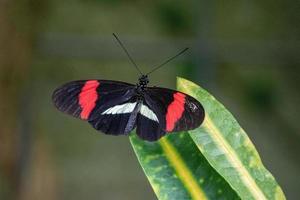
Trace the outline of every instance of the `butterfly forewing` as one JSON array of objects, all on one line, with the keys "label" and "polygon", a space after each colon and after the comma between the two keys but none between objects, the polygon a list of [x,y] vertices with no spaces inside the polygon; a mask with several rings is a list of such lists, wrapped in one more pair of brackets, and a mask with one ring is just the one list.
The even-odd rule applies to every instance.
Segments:
[{"label": "butterfly forewing", "polygon": [[95,110],[98,110],[106,106],[108,107],[112,104],[115,104],[123,102],[129,99],[130,94],[128,94],[133,87],[134,89],[134,85],[122,82],[117,81],[101,80],[81,80],[67,83],[60,87],[55,90],[52,97],[53,101],[55,105],[60,111],[64,112],[73,116],[84,120],[88,120],[94,116]]},{"label": "butterfly forewing", "polygon": [[82,111],[82,107],[80,105],[79,101],[79,97],[80,93],[86,82],[87,81],[74,81],[65,84],[55,90],[52,96],[52,100],[53,100],[55,106],[61,111],[71,115],[75,117],[80,118],[80,115]]},{"label": "butterfly forewing", "polygon": [[160,121],[160,127],[166,132],[174,132],[194,129],[199,126],[203,122],[204,118],[204,111],[203,107],[197,100],[190,96],[181,92],[165,88],[154,87],[150,87],[145,89],[146,93],[145,98],[146,101],[151,107],[159,117]]}]

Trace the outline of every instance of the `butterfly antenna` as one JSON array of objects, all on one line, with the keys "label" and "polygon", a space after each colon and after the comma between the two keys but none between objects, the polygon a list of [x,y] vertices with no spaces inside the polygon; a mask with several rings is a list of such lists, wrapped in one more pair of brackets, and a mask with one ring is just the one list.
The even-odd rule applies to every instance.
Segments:
[{"label": "butterfly antenna", "polygon": [[137,65],[134,61],[125,47],[118,37],[114,32],[113,35],[118,42],[119,44],[125,52],[129,59],[135,67],[140,74],[140,75],[144,75],[143,74],[140,69],[139,69]]},{"label": "butterfly antenna", "polygon": [[180,52],[174,56],[170,58],[161,64],[154,68],[149,72],[145,75],[148,75],[160,68],[169,62],[182,54],[190,48],[186,48],[184,49]]}]

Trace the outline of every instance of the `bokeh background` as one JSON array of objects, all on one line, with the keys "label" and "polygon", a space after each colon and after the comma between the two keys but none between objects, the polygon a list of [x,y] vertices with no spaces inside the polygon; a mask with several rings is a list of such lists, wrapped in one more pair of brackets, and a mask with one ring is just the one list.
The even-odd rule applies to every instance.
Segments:
[{"label": "bokeh background", "polygon": [[140,67],[145,72],[185,47],[191,47],[187,53],[150,76],[151,85],[175,88],[176,76],[185,77],[199,84],[208,90],[233,113],[255,144],[265,165],[274,175],[289,199],[299,199],[300,171],[300,129],[299,122],[300,104],[299,7],[295,1],[289,0],[242,1],[164,0],[141,1],[125,0],[0,0],[0,7],[0,199],[42,200],[63,199],[156,199],[154,194],[136,159],[127,137],[106,136],[95,131],[87,124],[58,112],[51,103],[51,95],[54,89],[65,82],[72,80],[93,78],[120,80],[135,83],[139,75],[111,35],[116,32],[126,45]]}]

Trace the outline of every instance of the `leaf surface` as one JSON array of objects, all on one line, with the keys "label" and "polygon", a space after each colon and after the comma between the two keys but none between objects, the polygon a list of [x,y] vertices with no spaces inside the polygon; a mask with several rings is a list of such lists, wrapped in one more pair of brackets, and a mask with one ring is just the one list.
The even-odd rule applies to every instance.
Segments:
[{"label": "leaf surface", "polygon": [[171,134],[162,138],[156,142],[149,142],[141,140],[134,134],[130,135],[130,140],[135,152],[142,167],[155,193],[160,200],[166,200],[181,199],[179,200],[192,199],[203,200],[210,199],[219,200],[217,199],[230,200],[239,199],[236,193],[229,185],[209,164],[199,150],[187,132]]},{"label": "leaf surface", "polygon": [[257,151],[247,135],[229,111],[210,94],[199,86],[189,81],[182,78],[177,78],[177,88],[181,91],[186,93],[194,97],[203,104],[205,111],[205,119],[202,125],[198,128],[189,132],[191,137],[195,143],[197,147],[202,153],[214,169],[226,180],[242,199],[257,199],[261,200],[272,199],[286,199],[283,192],[272,175],[264,166]]}]

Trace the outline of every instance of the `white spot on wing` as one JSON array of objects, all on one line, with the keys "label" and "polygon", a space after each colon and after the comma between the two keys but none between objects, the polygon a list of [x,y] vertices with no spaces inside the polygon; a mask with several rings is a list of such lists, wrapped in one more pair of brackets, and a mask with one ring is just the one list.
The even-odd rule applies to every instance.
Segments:
[{"label": "white spot on wing", "polygon": [[103,114],[120,114],[131,113],[133,111],[136,104],[136,102],[132,103],[126,103],[121,105],[117,105],[113,107],[109,108],[102,113]]},{"label": "white spot on wing", "polygon": [[151,120],[153,120],[159,122],[157,117],[154,112],[147,107],[148,106],[142,105],[141,108],[140,113],[144,116]]},{"label": "white spot on wing", "polygon": [[[135,102],[133,103],[126,103],[121,105],[117,105],[110,108],[109,108],[103,112],[102,111],[102,115],[107,114],[122,114],[134,112],[133,111],[137,103]],[[151,120],[158,122],[159,122],[157,117],[154,112],[145,105],[142,105],[141,107],[140,114]]]}]

